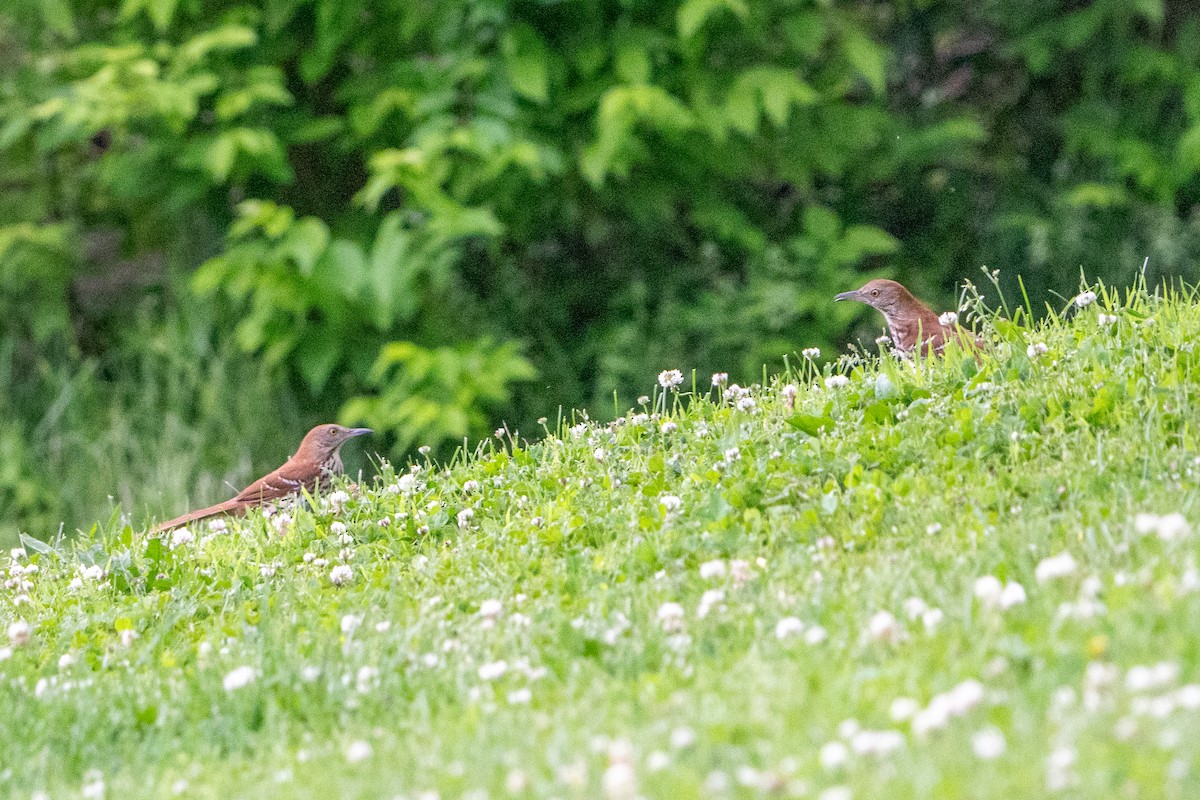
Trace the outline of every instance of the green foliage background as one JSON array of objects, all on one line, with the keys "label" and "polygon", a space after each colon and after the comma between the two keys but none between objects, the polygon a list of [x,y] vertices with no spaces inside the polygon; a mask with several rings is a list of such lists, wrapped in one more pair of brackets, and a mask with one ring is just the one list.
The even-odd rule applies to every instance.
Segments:
[{"label": "green foliage background", "polygon": [[1150,279],[1196,276],[1200,155],[1200,20],[1187,0],[1026,3],[1022,0],[571,2],[481,2],[461,0],[11,0],[0,12],[0,471],[0,536],[85,524],[112,498],[139,515],[211,500],[283,458],[307,425],[333,416],[381,430],[373,447],[396,454],[423,443],[448,451],[502,422],[528,430],[559,406],[607,406],[666,366],[725,371],[744,383],[802,347],[836,348],[877,324],[858,310],[831,307],[831,294],[887,273],[948,304],[957,282],[986,266],[1021,276],[1035,304],[1076,287],[1080,272],[1124,284],[1148,256]]}]

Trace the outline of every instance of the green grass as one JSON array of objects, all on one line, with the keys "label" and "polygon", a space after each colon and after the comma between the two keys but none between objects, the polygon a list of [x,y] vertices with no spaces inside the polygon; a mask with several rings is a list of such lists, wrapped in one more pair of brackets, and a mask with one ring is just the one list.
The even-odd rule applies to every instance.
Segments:
[{"label": "green grass", "polygon": [[[1196,523],[1200,314],[1194,294],[1131,294],[1052,316],[1036,327],[994,319],[989,334],[995,347],[978,362],[958,351],[935,363],[844,359],[819,369],[810,363],[749,392],[755,407],[740,409],[701,381],[693,393],[660,392],[617,424],[582,423],[534,444],[507,438],[449,466],[384,467],[377,483],[280,523],[258,517],[161,541],[116,525],[59,553],[31,551],[12,566],[0,613],[5,628],[22,619],[32,630],[0,665],[0,781],[11,796],[71,797],[104,784],[108,797],[468,797],[649,798],[799,796],[826,798],[1195,797],[1200,718],[1200,544],[1189,529],[1136,515],[1178,513]],[[1024,588],[1025,600],[1003,609],[987,576]],[[344,586],[330,580],[339,565],[353,572]],[[844,387],[825,385],[834,370],[848,375]],[[799,387],[789,410],[786,384]]]}]

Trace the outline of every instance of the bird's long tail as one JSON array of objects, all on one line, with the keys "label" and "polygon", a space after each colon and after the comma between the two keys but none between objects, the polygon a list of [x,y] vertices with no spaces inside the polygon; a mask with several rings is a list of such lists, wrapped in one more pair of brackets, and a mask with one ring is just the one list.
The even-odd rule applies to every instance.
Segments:
[{"label": "bird's long tail", "polygon": [[152,534],[156,535],[190,523],[199,520],[222,515],[241,516],[245,514],[248,506],[246,502],[235,498],[206,508],[193,511],[158,525],[152,530]]}]

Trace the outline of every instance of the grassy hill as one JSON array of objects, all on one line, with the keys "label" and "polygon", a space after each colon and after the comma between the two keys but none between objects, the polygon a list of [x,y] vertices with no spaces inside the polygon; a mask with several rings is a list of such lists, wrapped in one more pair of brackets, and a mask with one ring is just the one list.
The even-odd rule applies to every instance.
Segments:
[{"label": "grassy hill", "polygon": [[1200,795],[1200,571],[1197,567],[1199,313],[1192,293],[1151,296],[1141,291],[1070,307],[1037,326],[997,319],[988,326],[994,348],[978,362],[958,351],[935,363],[846,358],[819,368],[813,361],[743,392],[700,376],[675,389],[661,389],[613,424],[568,420],[536,443],[508,434],[448,468],[427,463],[385,469],[377,484],[332,495],[317,507],[177,532],[159,541],[115,520],[53,551],[32,541],[11,560],[0,600],[0,785],[10,797],[114,797],[658,798],[787,796],[821,798],[1193,797]]}]

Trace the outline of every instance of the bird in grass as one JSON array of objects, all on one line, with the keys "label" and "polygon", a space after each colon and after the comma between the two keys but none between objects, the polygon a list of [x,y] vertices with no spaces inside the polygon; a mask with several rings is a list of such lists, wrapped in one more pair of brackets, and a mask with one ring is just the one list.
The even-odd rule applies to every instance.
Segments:
[{"label": "bird in grass", "polygon": [[314,494],[329,486],[333,478],[344,471],[339,449],[349,439],[373,432],[367,428],[349,428],[334,424],[322,424],[311,429],[305,436],[295,454],[281,466],[248,486],[228,501],[188,513],[159,525],[152,532],[158,534],[203,519],[219,516],[243,516],[251,509],[305,493]]},{"label": "bird in grass", "polygon": [[983,340],[957,324],[957,314],[938,316],[899,282],[876,278],[857,290],[841,293],[835,296],[835,301],[849,300],[861,302],[875,308],[884,316],[893,345],[901,353],[910,353],[920,345],[920,352],[940,354],[949,340],[957,340],[966,347],[983,348]]}]

